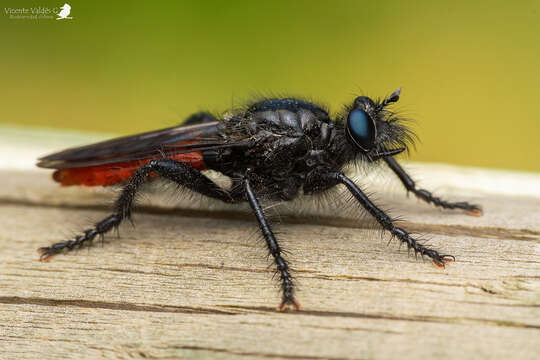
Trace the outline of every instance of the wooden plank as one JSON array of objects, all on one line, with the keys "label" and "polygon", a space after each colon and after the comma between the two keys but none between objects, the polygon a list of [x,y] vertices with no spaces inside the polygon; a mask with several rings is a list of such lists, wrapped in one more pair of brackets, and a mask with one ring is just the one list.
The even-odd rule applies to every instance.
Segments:
[{"label": "wooden plank", "polygon": [[0,171],[0,341],[0,358],[226,358],[343,359],[452,357],[457,358],[537,358],[540,348],[540,226],[538,220],[540,175],[468,169],[445,166],[412,164],[413,172],[424,180],[422,184],[451,198],[482,202],[486,216],[477,219],[460,213],[437,210],[414,199],[407,199],[398,183],[383,175],[359,178],[393,214],[405,216],[404,227],[419,232],[435,246],[458,258],[443,271],[410,256],[394,242],[389,245],[364,219],[357,219],[355,206],[341,206],[340,212],[310,205],[298,212],[296,207],[280,207],[281,223],[276,225],[281,243],[288,251],[299,285],[298,297],[304,307],[301,312],[277,313],[278,293],[257,228],[246,209],[210,204],[183,197],[176,201],[158,185],[150,189],[135,216],[136,227],[122,226],[120,239],[108,235],[105,244],[54,258],[50,263],[37,262],[36,248],[71,236],[107,214],[114,189],[60,188],[50,180],[50,172],[5,166]]}]

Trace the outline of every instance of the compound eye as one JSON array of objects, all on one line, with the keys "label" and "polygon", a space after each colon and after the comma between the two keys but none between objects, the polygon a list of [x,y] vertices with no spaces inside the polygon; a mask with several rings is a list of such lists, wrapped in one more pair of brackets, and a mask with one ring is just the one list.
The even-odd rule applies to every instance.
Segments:
[{"label": "compound eye", "polygon": [[347,121],[347,127],[348,133],[351,138],[362,150],[367,151],[371,149],[374,145],[375,140],[376,130],[374,122],[364,110],[360,109],[354,109],[349,113]]}]

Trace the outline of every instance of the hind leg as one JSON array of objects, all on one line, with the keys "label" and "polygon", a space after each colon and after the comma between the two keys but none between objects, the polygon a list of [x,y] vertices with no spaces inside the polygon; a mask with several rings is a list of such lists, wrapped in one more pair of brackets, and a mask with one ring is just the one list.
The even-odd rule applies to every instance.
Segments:
[{"label": "hind leg", "polygon": [[199,112],[191,115],[181,124],[185,126],[188,125],[193,125],[205,123],[210,122],[218,121],[214,116],[207,112]]},{"label": "hind leg", "polygon": [[138,170],[124,187],[121,194],[114,204],[114,213],[100,221],[92,228],[84,231],[82,235],[77,236],[74,240],[59,242],[47,247],[40,248],[40,260],[47,261],[53,256],[59,253],[65,249],[69,251],[76,247],[80,247],[86,243],[92,242],[97,235],[102,236],[113,228],[117,228],[124,219],[130,220],[134,199],[140,187],[148,178],[151,173],[156,173],[162,177],[167,179],[191,190],[209,197],[229,203],[236,201],[231,196],[227,190],[221,188],[208,178],[197,170],[190,166],[178,161],[170,159],[162,159],[152,161]]}]

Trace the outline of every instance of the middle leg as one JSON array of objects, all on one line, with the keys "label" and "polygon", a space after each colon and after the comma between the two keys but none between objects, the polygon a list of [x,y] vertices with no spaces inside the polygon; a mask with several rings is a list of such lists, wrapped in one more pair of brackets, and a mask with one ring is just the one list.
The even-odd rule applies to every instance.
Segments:
[{"label": "middle leg", "polygon": [[422,257],[425,255],[431,258],[435,266],[443,269],[446,263],[455,260],[453,256],[440,254],[436,250],[428,248],[420,243],[415,239],[405,230],[394,225],[392,218],[374,204],[360,188],[350,179],[342,173],[336,173],[328,173],[328,180],[345,185],[350,192],[356,199],[378,222],[384,229],[390,232],[393,237],[397,237],[400,241],[406,244],[409,250],[414,250],[415,255],[419,253]]},{"label": "middle leg", "polygon": [[259,223],[260,228],[265,240],[270,253],[273,257],[281,280],[282,300],[281,304],[278,306],[278,310],[282,311],[286,309],[290,306],[297,310],[301,307],[299,303],[294,296],[295,289],[292,276],[289,271],[289,267],[286,261],[281,255],[282,251],[266,219],[262,209],[248,178],[244,179],[244,180],[244,189],[247,196],[247,199]]}]

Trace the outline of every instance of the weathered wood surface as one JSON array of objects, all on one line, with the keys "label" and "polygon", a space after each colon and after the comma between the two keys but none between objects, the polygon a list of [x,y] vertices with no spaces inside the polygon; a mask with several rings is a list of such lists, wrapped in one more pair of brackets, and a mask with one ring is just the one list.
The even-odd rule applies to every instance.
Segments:
[{"label": "weathered wood surface", "polygon": [[54,258],[50,263],[39,263],[36,248],[69,237],[109,213],[112,189],[60,188],[50,180],[50,172],[28,170],[23,166],[15,171],[7,159],[12,155],[4,152],[4,169],[0,169],[0,359],[97,358],[246,358],[323,359],[467,358],[536,359],[540,352],[540,175],[468,169],[431,165],[409,164],[423,185],[451,198],[480,202],[486,213],[479,219],[457,212],[440,211],[411,198],[407,199],[397,181],[384,180],[384,186],[363,178],[369,190],[378,194],[379,202],[406,219],[402,226],[425,235],[432,245],[456,256],[457,261],[441,270],[408,256],[394,241],[387,247],[387,239],[354,218],[355,207],[345,208],[341,213],[319,210],[316,218],[283,207],[282,223],[277,226],[281,243],[288,251],[299,285],[298,297],[304,309],[300,312],[279,313],[274,310],[279,300],[264,246],[257,234],[257,226],[250,216],[229,207],[202,205],[202,210],[189,210],[197,205],[187,200],[173,202],[168,195],[147,195],[135,216],[136,228],[124,224],[120,239],[108,235],[105,244]]}]

